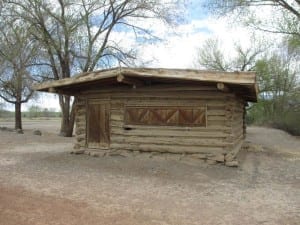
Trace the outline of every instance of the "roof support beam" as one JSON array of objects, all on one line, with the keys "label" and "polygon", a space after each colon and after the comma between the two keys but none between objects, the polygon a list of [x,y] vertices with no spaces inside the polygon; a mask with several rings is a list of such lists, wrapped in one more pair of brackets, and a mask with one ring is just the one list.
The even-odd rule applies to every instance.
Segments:
[{"label": "roof support beam", "polygon": [[48,92],[51,93],[56,93],[57,92],[55,88],[54,87],[50,87],[49,89],[48,87]]},{"label": "roof support beam", "polygon": [[140,80],[134,78],[128,77],[123,76],[125,75],[120,74],[117,76],[117,80],[118,82],[128,84],[133,86],[133,88],[140,87],[138,86],[143,86],[144,84],[144,82]]},{"label": "roof support beam", "polygon": [[228,92],[231,90],[229,90],[228,86],[223,83],[217,83],[217,89],[224,92]]}]

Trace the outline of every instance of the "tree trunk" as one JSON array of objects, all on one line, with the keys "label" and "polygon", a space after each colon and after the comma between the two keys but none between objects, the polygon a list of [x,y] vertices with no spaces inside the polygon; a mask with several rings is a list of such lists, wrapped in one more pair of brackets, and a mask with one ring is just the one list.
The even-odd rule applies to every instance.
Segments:
[{"label": "tree trunk", "polygon": [[17,102],[19,101],[15,102],[15,127],[16,131],[18,129],[22,130],[22,124],[21,109],[21,102]]},{"label": "tree trunk", "polygon": [[72,137],[74,128],[75,116],[75,107],[76,101],[74,100],[72,104],[71,110],[70,111],[71,98],[68,96],[59,96],[59,100],[61,108],[62,114],[61,126],[59,135],[61,136],[68,137]]}]

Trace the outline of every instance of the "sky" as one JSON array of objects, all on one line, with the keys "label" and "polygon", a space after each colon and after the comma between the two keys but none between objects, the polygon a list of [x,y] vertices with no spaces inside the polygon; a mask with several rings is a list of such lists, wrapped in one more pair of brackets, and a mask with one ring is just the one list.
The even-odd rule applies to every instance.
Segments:
[{"label": "sky", "polygon": [[[184,22],[174,27],[169,27],[157,21],[149,21],[143,22],[142,26],[146,27],[150,27],[155,35],[160,37],[163,41],[151,43],[136,43],[133,33],[129,33],[124,31],[117,31],[112,34],[112,38],[118,41],[121,45],[133,47],[137,50],[139,58],[141,62],[149,62],[146,67],[173,68],[198,68],[195,62],[197,57],[197,52],[207,38],[216,38],[222,43],[222,48],[228,55],[233,54],[234,42],[240,42],[244,48],[251,44],[250,31],[241,26],[236,25],[232,26],[230,22],[225,18],[217,18],[210,15],[201,7],[201,0],[189,0],[186,9],[186,18]],[[52,94],[42,94],[37,100],[33,100],[23,105],[23,110],[25,110],[32,105],[38,105],[42,107],[59,109],[58,98]],[[9,105],[7,108],[12,109]]]}]

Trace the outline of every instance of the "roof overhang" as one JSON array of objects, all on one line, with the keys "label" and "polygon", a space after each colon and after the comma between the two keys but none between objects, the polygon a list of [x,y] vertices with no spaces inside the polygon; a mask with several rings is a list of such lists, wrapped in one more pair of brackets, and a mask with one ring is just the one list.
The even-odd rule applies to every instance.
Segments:
[{"label": "roof overhang", "polygon": [[224,84],[234,90],[239,90],[238,92],[243,93],[244,100],[255,102],[257,101],[257,97],[258,91],[256,81],[256,76],[254,72],[230,72],[210,71],[200,70],[180,69],[132,68],[120,68],[111,69],[82,73],[69,78],[42,83],[35,86],[35,90],[40,91],[63,94],[70,95],[77,95],[78,91],[78,88],[88,90],[90,85],[94,84],[101,85],[121,83],[129,84],[133,86],[142,86],[149,81],[172,82],[201,84],[202,83],[209,83]]}]

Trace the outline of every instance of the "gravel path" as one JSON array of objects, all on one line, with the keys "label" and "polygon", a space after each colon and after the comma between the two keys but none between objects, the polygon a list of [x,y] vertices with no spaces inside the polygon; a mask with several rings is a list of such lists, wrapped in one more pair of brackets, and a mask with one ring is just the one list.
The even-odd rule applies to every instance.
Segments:
[{"label": "gravel path", "polygon": [[115,224],[159,224],[163,225],[224,224],[299,224],[300,218],[300,140],[292,137],[283,132],[272,129],[252,127],[248,128],[248,140],[254,147],[242,152],[239,157],[241,163],[239,168],[230,168],[220,165],[208,165],[201,163],[173,160],[160,157],[147,158],[143,156],[129,157],[112,156],[96,158],[83,155],[70,155],[73,139],[59,137],[51,131],[57,130],[53,124],[53,130],[43,129],[43,123],[50,128],[49,121],[38,124],[43,132],[44,136],[35,136],[30,129],[25,130],[24,134],[0,131],[0,225],[15,224]]}]

